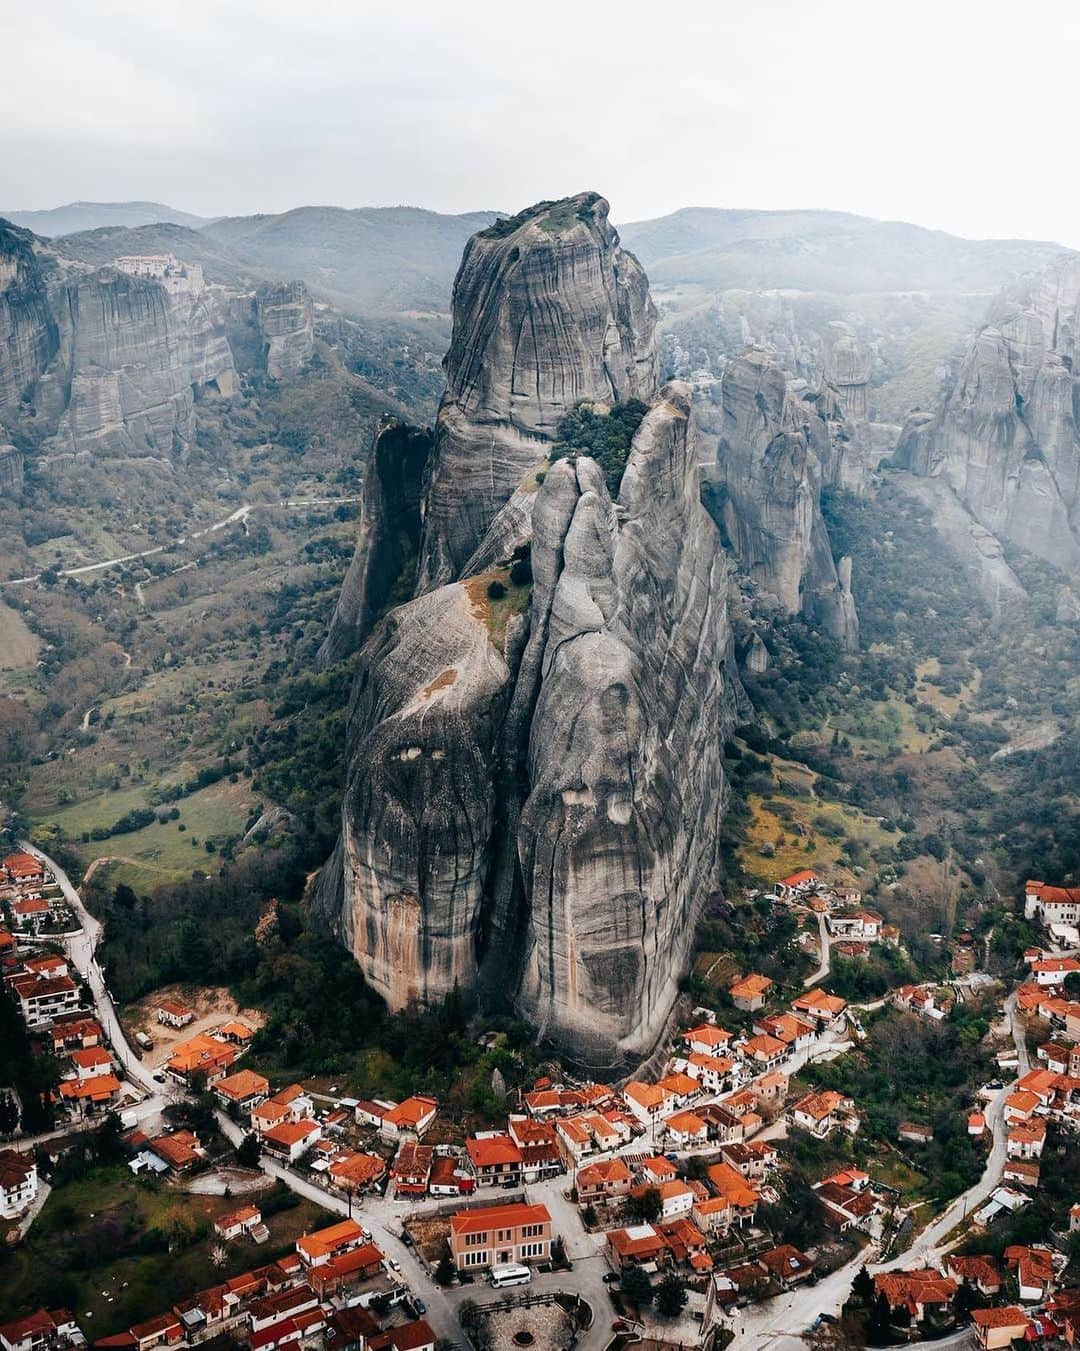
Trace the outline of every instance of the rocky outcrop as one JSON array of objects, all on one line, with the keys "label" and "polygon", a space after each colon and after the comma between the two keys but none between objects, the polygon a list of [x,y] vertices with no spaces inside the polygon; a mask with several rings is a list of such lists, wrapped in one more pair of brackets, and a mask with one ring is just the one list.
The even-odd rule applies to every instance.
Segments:
[{"label": "rocky outcrop", "polygon": [[826,384],[835,390],[844,417],[851,421],[865,421],[868,416],[868,391],[871,369],[870,357],[860,344],[853,327],[841,321],[833,321],[826,326],[824,334],[824,360],[823,377]]},{"label": "rocky outcrop", "polygon": [[530,791],[522,810],[518,852],[529,919],[529,943],[519,1005],[543,1034],[571,1047],[592,1066],[610,1064],[612,1048],[624,1055],[640,1054],[658,1040],[686,966],[701,905],[715,883],[719,826],[725,797],[720,748],[733,716],[725,562],[713,527],[699,501],[687,385],[668,385],[639,427],[614,511],[594,462],[557,462],[539,492],[530,645],[539,655],[540,685],[531,727],[528,758]]},{"label": "rocky outcrop", "polygon": [[[361,649],[349,721],[348,769],[341,838],[315,889],[315,908],[355,954],[369,982],[395,1007],[475,987],[516,1006],[544,1038],[596,1069],[609,1069],[652,1048],[661,1033],[688,962],[697,914],[716,881],[716,843],[726,790],[719,756],[740,695],[726,605],[727,565],[714,526],[700,504],[688,386],[652,390],[652,310],[639,268],[620,251],[602,200],[590,195],[530,211],[473,240],[456,287],[455,339],[423,512],[418,595],[379,621]],[[636,433],[615,502],[598,465],[585,455],[546,464],[553,427],[579,400],[645,395],[652,404]],[[384,525],[361,532],[354,599],[393,570],[368,563]],[[533,582],[525,610],[520,578],[510,591],[506,563],[529,541]],[[372,482],[371,522],[389,516],[384,475]],[[479,465],[487,494],[477,511],[455,475],[476,486]],[[415,484],[422,456],[418,445],[407,483]]]},{"label": "rocky outcrop", "polygon": [[13,445],[0,443],[0,492],[15,495],[22,491],[24,465],[22,453]]},{"label": "rocky outcrop", "polygon": [[1031,552],[1066,570],[1080,569],[1080,259],[1075,255],[1066,256],[1002,293],[993,304],[986,324],[976,335],[951,390],[936,416],[912,418],[904,428],[897,450],[897,462],[918,475],[946,481],[977,522],[1001,540]]},{"label": "rocky outcrop", "polygon": [[165,284],[106,268],[80,277],[66,286],[56,301],[61,347],[51,374],[71,390],[49,453],[165,456],[188,449],[194,436],[194,404],[196,391],[231,395],[235,376],[232,356],[218,309],[202,285]]},{"label": "rocky outcrop", "polygon": [[257,290],[255,300],[257,320],[263,344],[263,358],[267,374],[275,379],[298,376],[310,361],[314,348],[314,309],[310,294],[302,280],[264,286]]},{"label": "rocky outcrop", "polygon": [[605,402],[650,397],[656,387],[655,315],[643,269],[620,245],[603,198],[590,192],[556,203],[542,203],[473,236],[466,248],[453,293],[454,332],[446,360],[447,386],[438,415],[433,470],[425,508],[425,537],[419,573],[426,589],[457,577],[501,509],[530,474],[546,462],[547,446],[561,417],[583,401]]},{"label": "rocky outcrop", "polygon": [[377,427],[363,473],[357,545],[327,635],[317,656],[321,667],[339,661],[362,642],[396,590],[405,598],[412,592],[421,537],[421,498],[425,474],[432,447],[432,434],[428,430],[411,427],[393,418],[384,418]]},{"label": "rocky outcrop", "polygon": [[23,393],[44,372],[58,345],[57,327],[50,310],[45,272],[35,251],[31,234],[0,220],[0,413],[18,402]]},{"label": "rocky outcrop", "polygon": [[823,461],[830,455],[829,428],[811,404],[795,398],[781,369],[769,354],[753,348],[727,366],[722,383],[714,465],[705,466],[714,511],[743,566],[761,594],[773,597],[785,614],[802,613],[814,619],[846,649],[858,647],[858,626],[850,585],[850,564],[838,574],[820,507]]}]

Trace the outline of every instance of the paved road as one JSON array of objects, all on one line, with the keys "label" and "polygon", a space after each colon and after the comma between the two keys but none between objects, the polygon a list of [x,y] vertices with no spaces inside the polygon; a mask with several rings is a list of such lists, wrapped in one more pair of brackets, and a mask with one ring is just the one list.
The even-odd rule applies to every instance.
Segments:
[{"label": "paved road", "polygon": [[58,863],[26,840],[20,842],[20,847],[44,862],[55,878],[66,900],[82,926],[81,932],[64,937],[63,945],[70,962],[90,989],[98,1019],[112,1047],[114,1054],[130,1081],[153,1097],[168,1097],[170,1092],[154,1081],[151,1072],[142,1066],[138,1055],[128,1043],[95,955],[96,947],[101,938],[102,926],[86,909],[79,893]]},{"label": "paved road", "polygon": [[872,1244],[848,1263],[820,1281],[813,1287],[806,1286],[764,1302],[750,1305],[739,1311],[729,1324],[736,1332],[736,1346],[750,1348],[806,1349],[803,1336],[822,1312],[838,1315],[850,1292],[852,1282],[860,1267],[872,1259],[875,1249]]},{"label": "paved road", "polygon": [[803,981],[803,988],[809,988],[828,977],[831,967],[831,949],[825,914],[818,913],[820,963],[817,969]]}]

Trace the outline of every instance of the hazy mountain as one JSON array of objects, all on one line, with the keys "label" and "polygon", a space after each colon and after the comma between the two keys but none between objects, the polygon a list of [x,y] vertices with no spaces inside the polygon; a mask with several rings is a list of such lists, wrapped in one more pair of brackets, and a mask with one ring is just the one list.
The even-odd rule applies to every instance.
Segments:
[{"label": "hazy mountain", "polygon": [[993,291],[1020,273],[1040,267],[1067,250],[1052,242],[1017,240],[971,240],[901,222],[885,222],[846,213],[807,210],[773,211],[685,208],[666,216],[619,227],[623,242],[639,256],[655,284],[698,284],[714,288],[789,288],[853,293],[888,290]]},{"label": "hazy mountain", "polygon": [[80,231],[93,230],[106,226],[138,227],[142,225],[166,222],[197,228],[208,223],[213,218],[201,217],[160,203],[138,201],[112,203],[76,202],[50,209],[25,211],[0,210],[0,216],[41,236],[52,238]]},{"label": "hazy mountain", "polygon": [[106,227],[74,233],[52,241],[52,248],[61,256],[101,266],[123,255],[172,253],[183,261],[201,263],[207,281],[228,285],[243,286],[257,278],[284,279],[280,274],[267,274],[260,270],[247,268],[215,241],[206,238],[204,232],[175,224],[161,223],[144,225],[134,228]]},{"label": "hazy mountain", "polygon": [[370,313],[448,312],[451,288],[467,239],[477,230],[495,221],[495,212],[476,212],[458,216],[407,207],[350,209],[308,206],[280,214],[225,218],[207,227],[202,233],[249,266],[277,276],[302,278],[314,292],[349,310]]}]

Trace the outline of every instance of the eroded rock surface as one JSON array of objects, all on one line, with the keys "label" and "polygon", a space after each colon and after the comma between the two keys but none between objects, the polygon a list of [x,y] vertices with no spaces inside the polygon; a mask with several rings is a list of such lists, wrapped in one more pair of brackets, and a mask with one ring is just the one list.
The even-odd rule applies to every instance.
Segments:
[{"label": "eroded rock surface", "polygon": [[1006,290],[994,302],[986,323],[974,338],[955,383],[935,417],[917,416],[906,424],[897,449],[898,462],[918,475],[945,480],[974,518],[994,535],[1070,571],[1080,566],[1080,259],[1068,255]]},{"label": "eroded rock surface", "polygon": [[25,390],[44,372],[58,345],[57,327],[50,309],[45,274],[33,248],[33,235],[0,220],[0,412],[17,402]]},{"label": "eroded rock surface", "polygon": [[[728,563],[699,495],[688,386],[674,384],[656,393],[652,309],[641,268],[618,248],[603,199],[590,195],[536,208],[477,237],[467,250],[455,292],[455,336],[422,516],[418,597],[385,615],[361,649],[349,724],[348,777],[339,846],[315,887],[316,908],[356,955],[369,981],[396,1007],[479,986],[513,1002],[547,1040],[599,1070],[650,1050],[661,1033],[687,964],[697,913],[715,882],[716,842],[726,793],[719,755],[740,695],[726,606]],[[635,436],[615,503],[597,464],[586,455],[547,464],[558,419],[584,399],[606,404],[632,396],[652,403]],[[524,612],[507,615],[507,563],[530,545],[533,588]],[[377,531],[361,531],[351,604],[371,582]]]},{"label": "eroded rock surface", "polygon": [[522,811],[519,852],[530,919],[530,941],[519,1003],[541,1030],[592,1064],[610,1063],[612,1045],[627,1056],[648,1049],[660,1034],[686,965],[701,904],[715,883],[718,834],[725,796],[720,751],[734,712],[725,561],[712,523],[699,502],[687,385],[666,386],[637,431],[615,510],[593,461],[556,463],[540,491],[536,514],[566,528],[533,592],[531,643],[542,646],[541,685],[532,721],[528,761],[531,790]]},{"label": "eroded rock surface", "polygon": [[421,586],[429,588],[458,576],[499,511],[533,471],[545,465],[548,444],[561,417],[585,400],[601,403],[651,396],[656,387],[655,315],[645,275],[636,259],[620,247],[617,233],[608,221],[608,203],[593,192],[554,203],[543,203],[473,236],[466,249],[453,292],[454,333],[446,360],[447,385],[438,416],[434,465],[426,504],[424,545],[420,569]]},{"label": "eroded rock surface", "polygon": [[713,490],[711,500],[732,547],[760,592],[773,597],[785,613],[812,615],[846,649],[858,646],[858,625],[850,585],[850,566],[838,574],[820,507],[823,461],[830,457],[829,427],[812,404],[794,397],[783,372],[770,354],[753,348],[729,364],[722,380],[719,419],[714,423],[715,465],[707,464],[704,473]]},{"label": "eroded rock surface", "polygon": [[431,431],[410,426],[388,417],[377,426],[363,472],[357,545],[344,581],[326,639],[321,646],[318,659],[322,667],[342,659],[364,639],[397,588],[406,598],[413,590],[421,532],[421,496],[432,445]]},{"label": "eroded rock surface", "polygon": [[257,319],[263,342],[263,357],[268,375],[275,379],[299,375],[310,361],[314,348],[314,309],[310,294],[302,280],[259,287],[255,299]]}]

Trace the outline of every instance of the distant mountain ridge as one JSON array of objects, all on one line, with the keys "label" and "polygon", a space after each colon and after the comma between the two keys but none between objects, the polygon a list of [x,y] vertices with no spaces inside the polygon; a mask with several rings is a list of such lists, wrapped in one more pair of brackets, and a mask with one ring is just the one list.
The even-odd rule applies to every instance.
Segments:
[{"label": "distant mountain ridge", "polygon": [[848,213],[820,210],[752,210],[690,207],[652,220],[632,222],[620,227],[621,240],[640,257],[654,284],[697,284],[716,289],[792,289],[842,292],[903,291],[994,291],[1020,273],[1038,269],[1071,250],[1050,241],[1008,240],[971,240],[903,222],[881,221]]},{"label": "distant mountain ridge", "polygon": [[479,228],[492,224],[497,218],[495,211],[448,215],[413,207],[346,208],[306,206],[278,214],[223,218],[201,232],[249,266],[283,275],[302,277],[315,292],[344,307],[370,313],[398,313],[414,311],[448,314],[451,288],[467,239]]},{"label": "distant mountain ridge", "polygon": [[134,227],[163,223],[168,223],[196,228],[209,224],[213,218],[195,215],[161,203],[142,201],[118,202],[89,202],[79,201],[44,210],[0,210],[0,216],[43,237],[54,238],[68,234],[111,226]]}]

